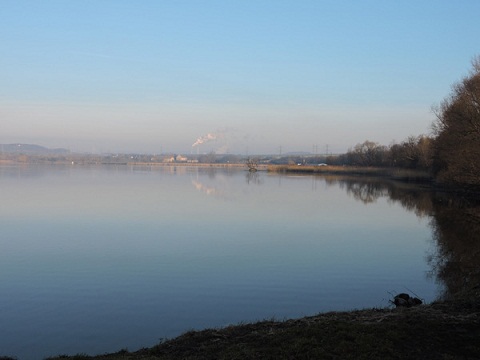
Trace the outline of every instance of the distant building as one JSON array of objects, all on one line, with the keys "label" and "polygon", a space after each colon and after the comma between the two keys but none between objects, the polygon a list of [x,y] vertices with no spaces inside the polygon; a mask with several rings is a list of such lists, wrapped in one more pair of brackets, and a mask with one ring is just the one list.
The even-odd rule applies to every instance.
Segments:
[{"label": "distant building", "polygon": [[173,156],[171,157],[167,157],[163,159],[163,162],[166,163],[171,163],[175,162],[175,158]]}]

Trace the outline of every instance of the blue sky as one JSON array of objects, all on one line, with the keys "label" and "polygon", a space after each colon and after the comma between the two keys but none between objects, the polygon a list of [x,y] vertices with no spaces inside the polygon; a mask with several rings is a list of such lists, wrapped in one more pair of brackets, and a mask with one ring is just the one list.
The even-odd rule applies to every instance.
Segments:
[{"label": "blue sky", "polygon": [[[359,1],[255,0],[219,1],[175,0],[76,0],[0,0],[0,143],[24,142],[88,152],[135,152],[142,153],[212,151],[245,154],[319,150],[342,152],[367,139],[384,144],[401,141],[410,135],[428,134],[434,117],[431,108],[450,93],[451,85],[469,73],[471,59],[480,53],[480,0]],[[192,148],[197,139],[208,134],[214,135],[198,147]]]}]

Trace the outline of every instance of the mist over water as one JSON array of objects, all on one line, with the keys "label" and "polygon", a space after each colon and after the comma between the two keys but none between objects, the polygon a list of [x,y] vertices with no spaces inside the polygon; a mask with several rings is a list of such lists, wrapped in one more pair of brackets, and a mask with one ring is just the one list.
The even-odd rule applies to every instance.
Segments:
[{"label": "mist over water", "polygon": [[185,331],[272,318],[281,319],[311,315],[325,311],[388,306],[393,293],[413,291],[428,302],[444,292],[432,265],[439,254],[432,231],[432,204],[426,191],[403,189],[379,183],[332,177],[292,176],[264,173],[251,174],[246,171],[175,167],[34,167],[4,167],[0,168],[0,292],[0,354],[32,359],[50,355],[84,353],[93,354],[152,346],[161,338],[177,336]]}]

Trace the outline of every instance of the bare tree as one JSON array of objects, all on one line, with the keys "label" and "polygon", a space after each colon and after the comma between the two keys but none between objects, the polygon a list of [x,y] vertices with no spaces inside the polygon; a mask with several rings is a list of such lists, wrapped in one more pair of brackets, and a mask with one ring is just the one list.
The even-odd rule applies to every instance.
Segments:
[{"label": "bare tree", "polygon": [[258,159],[250,158],[249,157],[246,161],[246,164],[250,172],[256,172],[258,169]]},{"label": "bare tree", "polygon": [[406,140],[399,144],[395,144],[391,145],[389,150],[391,162],[393,166],[427,170],[431,168],[432,150],[432,140],[429,136],[421,135],[419,136],[409,136]]},{"label": "bare tree", "polygon": [[452,87],[452,92],[439,106],[434,109],[437,119],[433,126],[436,136],[434,150],[434,170],[438,179],[444,182],[460,185],[469,185],[480,186],[480,55],[472,60],[472,70],[468,76]]},{"label": "bare tree", "polygon": [[386,159],[386,155],[387,151],[386,147],[377,143],[372,141],[367,140],[361,144],[357,144],[354,148],[349,150],[347,154],[347,158],[352,165],[369,166],[383,166]]}]

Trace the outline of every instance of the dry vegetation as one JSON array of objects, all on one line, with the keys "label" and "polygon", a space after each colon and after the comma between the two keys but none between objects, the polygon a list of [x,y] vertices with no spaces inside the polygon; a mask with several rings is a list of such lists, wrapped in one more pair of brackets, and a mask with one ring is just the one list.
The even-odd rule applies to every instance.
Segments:
[{"label": "dry vegetation", "polygon": [[350,166],[330,166],[296,165],[274,165],[268,167],[268,171],[272,172],[299,173],[304,173],[328,175],[353,175],[389,178],[389,179],[416,182],[430,182],[433,180],[431,174],[424,170],[420,170],[396,168],[376,167]]}]

